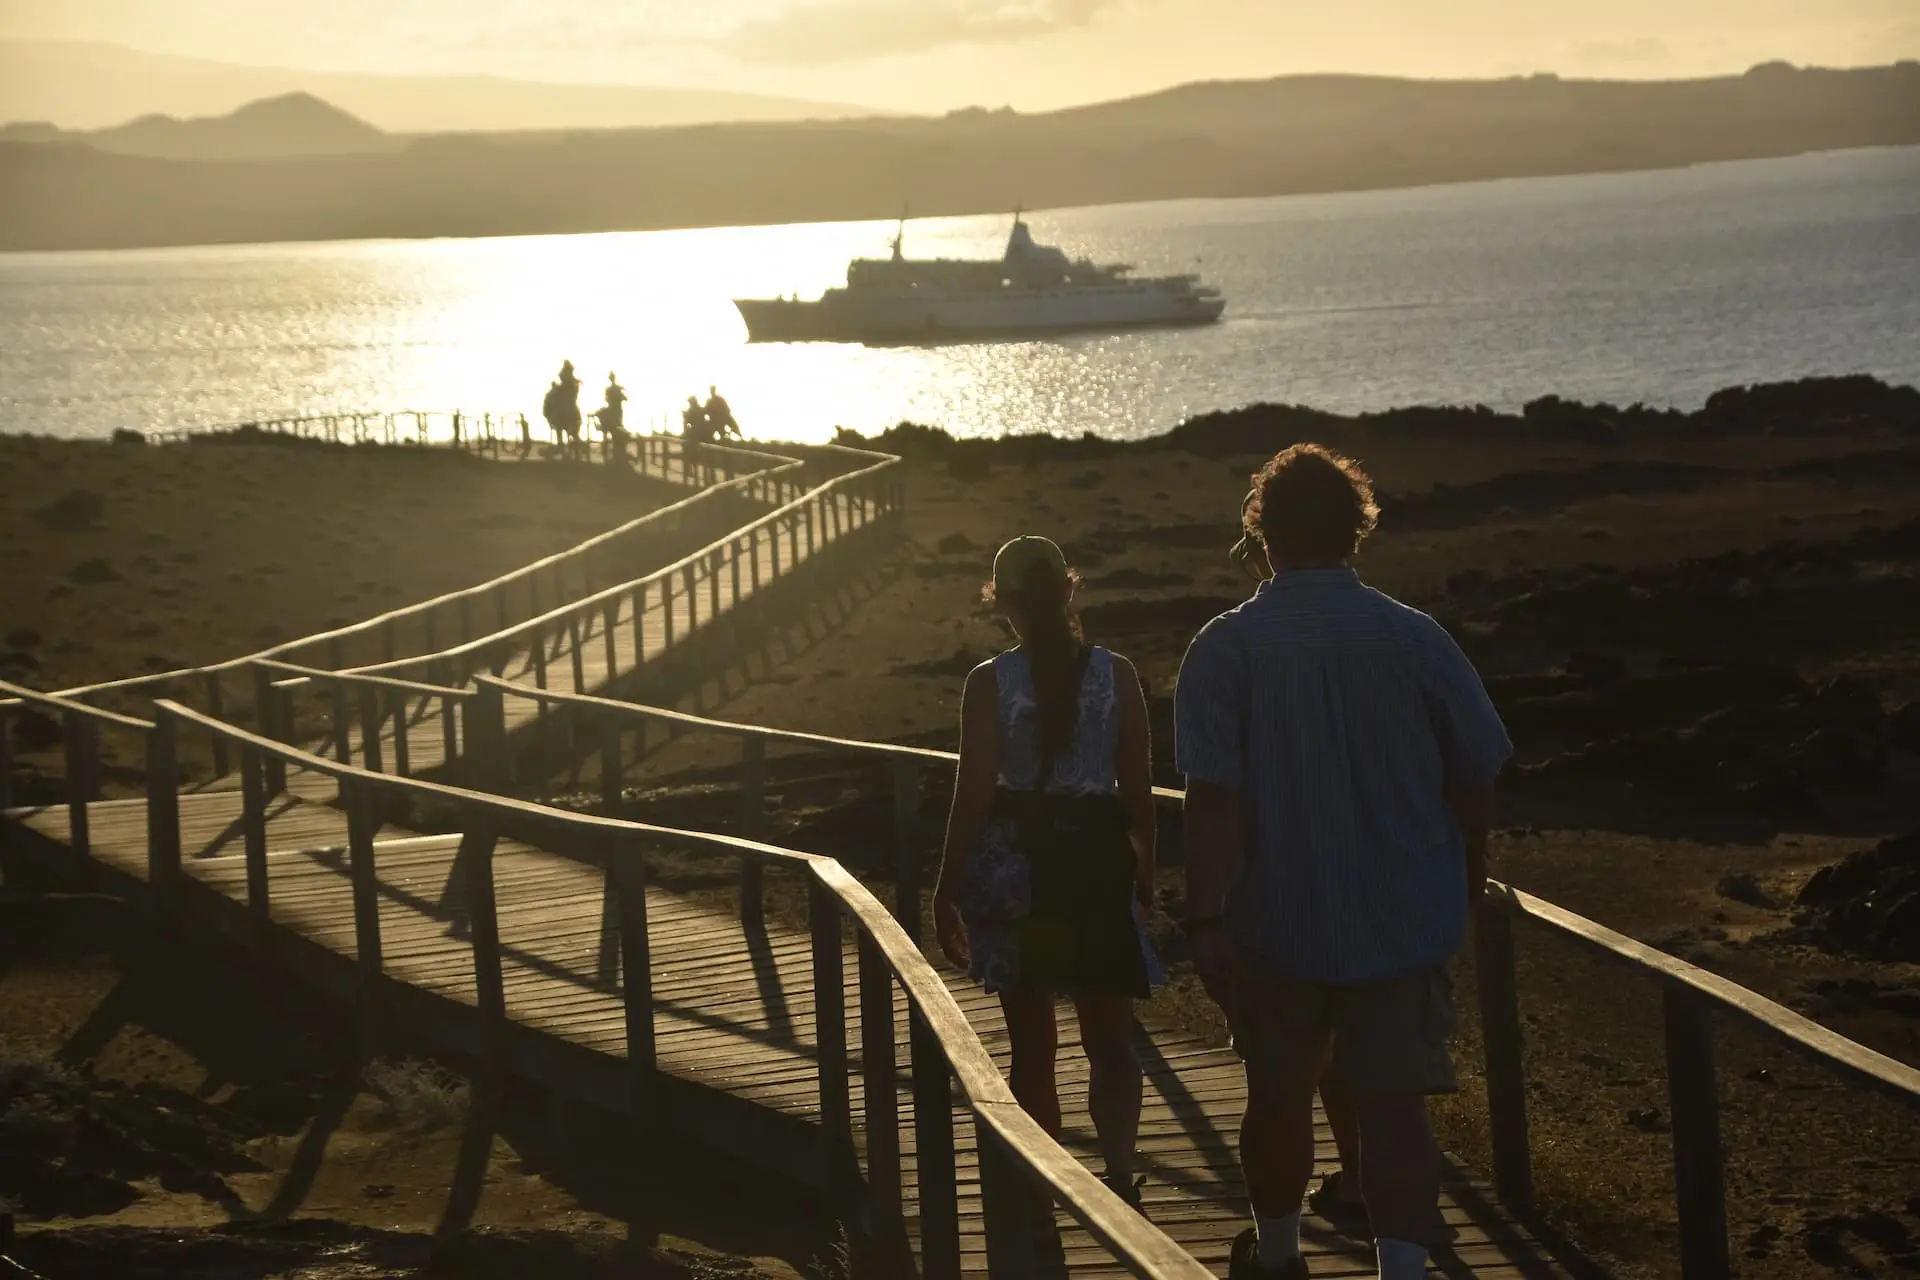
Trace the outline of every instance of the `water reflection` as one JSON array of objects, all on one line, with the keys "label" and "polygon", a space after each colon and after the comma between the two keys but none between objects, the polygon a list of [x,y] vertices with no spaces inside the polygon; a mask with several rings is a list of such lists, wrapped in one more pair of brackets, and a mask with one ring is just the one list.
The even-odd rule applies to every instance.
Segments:
[{"label": "water reflection", "polygon": [[[1056,340],[926,348],[748,344],[731,297],[817,294],[842,280],[850,257],[886,253],[892,221],[568,236],[0,255],[0,429],[101,436],[114,429],[188,426],[288,413],[429,408],[537,414],[541,393],[564,357],[594,390],[615,370],[632,394],[630,424],[676,426],[684,398],[718,384],[751,435],[819,441],[840,424],[871,432],[906,417],[969,434],[1041,430],[1129,437],[1164,429],[1192,412],[1270,398],[1347,411],[1442,400],[1512,407],[1541,394],[1692,405],[1727,383],[1860,370],[1920,382],[1920,149],[1893,149],[1632,174],[1266,200],[1190,201],[1033,214],[1035,236],[1097,259],[1129,261],[1149,275],[1201,269],[1228,297],[1227,322],[1206,329],[1064,336]],[[989,256],[1003,248],[1008,216],[909,222],[906,248],[916,256]]]}]

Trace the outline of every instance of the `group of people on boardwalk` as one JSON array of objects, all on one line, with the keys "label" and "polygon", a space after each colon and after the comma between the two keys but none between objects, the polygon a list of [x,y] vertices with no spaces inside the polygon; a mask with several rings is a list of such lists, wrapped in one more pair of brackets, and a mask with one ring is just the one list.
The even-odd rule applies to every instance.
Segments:
[{"label": "group of people on boardwalk", "polygon": [[[1438,1208],[1442,1162],[1425,1098],[1456,1089],[1450,1045],[1454,1013],[1447,963],[1464,944],[1470,915],[1483,895],[1496,780],[1512,748],[1476,670],[1438,622],[1364,584],[1348,563],[1378,519],[1370,480],[1355,461],[1308,443],[1283,450],[1253,476],[1233,557],[1257,582],[1248,600],[1210,621],[1189,643],[1174,694],[1175,767],[1185,775],[1183,932],[1198,976],[1221,1011],[1246,1074],[1247,1100],[1239,1144],[1253,1222],[1231,1242],[1232,1280],[1303,1280],[1302,1204],[1348,1236],[1373,1239],[1381,1280],[1415,1280],[1448,1233]],[[959,765],[933,913],[942,952],[999,996],[1011,1041],[1011,1090],[1038,1123],[1058,1135],[1055,1002],[1072,1000],[1090,1068],[1089,1102],[1109,1187],[1138,1209],[1145,1183],[1135,1160],[1143,1091],[1132,1004],[1166,979],[1145,925],[1156,889],[1156,826],[1146,696],[1125,657],[1086,642],[1072,605],[1078,577],[1054,541],[1023,535],[1000,548],[985,593],[1019,643],[968,674],[962,697]],[[1312,1191],[1316,1090],[1335,1136],[1341,1165]],[[1051,1209],[1036,1205],[1035,1236],[1052,1236]]]},{"label": "group of people on boardwalk", "polygon": [[[591,453],[583,432],[584,418],[579,403],[581,383],[570,360],[566,360],[543,398],[542,415],[556,444],[564,457],[584,459]],[[625,425],[625,405],[630,397],[611,371],[603,395],[603,405],[591,415],[602,437],[605,461],[623,463],[629,458],[632,434]],[[730,407],[712,386],[705,406],[691,395],[683,415],[683,439],[707,443],[743,435]],[[533,440],[523,427],[522,455],[531,454]]]}]

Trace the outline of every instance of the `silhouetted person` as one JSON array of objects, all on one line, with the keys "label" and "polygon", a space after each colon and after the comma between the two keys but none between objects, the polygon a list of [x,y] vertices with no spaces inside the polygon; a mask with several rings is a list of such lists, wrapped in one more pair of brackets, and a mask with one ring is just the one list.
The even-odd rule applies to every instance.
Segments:
[{"label": "silhouetted person", "polygon": [[704,407],[704,413],[713,438],[723,440],[731,433],[736,438],[742,438],[742,432],[727,402],[718,392],[716,387],[710,385],[710,395]]},{"label": "silhouetted person", "polygon": [[605,458],[610,462],[617,458],[624,462],[627,457],[628,433],[624,426],[624,405],[628,398],[627,394],[617,381],[616,375],[610,372],[607,386],[604,392],[604,405],[595,415],[603,434]]},{"label": "silhouetted person", "polygon": [[690,395],[682,412],[683,422],[683,439],[699,443],[709,442],[712,438],[712,428],[707,412],[695,396]]},{"label": "silhouetted person", "polygon": [[570,361],[564,361],[559,378],[551,385],[543,403],[543,414],[564,456],[571,458],[577,455],[581,449],[580,430],[582,418],[578,402],[580,384]]}]

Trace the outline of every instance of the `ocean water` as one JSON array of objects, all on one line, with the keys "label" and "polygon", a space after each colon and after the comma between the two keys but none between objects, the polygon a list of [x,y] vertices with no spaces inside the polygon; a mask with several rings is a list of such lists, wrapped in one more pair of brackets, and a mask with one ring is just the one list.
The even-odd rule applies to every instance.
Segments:
[{"label": "ocean water", "polygon": [[[1199,271],[1228,297],[1226,320],[1213,327],[934,347],[748,344],[731,297],[817,292],[842,280],[849,257],[886,253],[890,221],[462,240],[314,243],[0,256],[0,430],[90,436],[306,413],[435,409],[537,413],[542,392],[564,357],[579,366],[589,409],[610,370],[630,389],[629,423],[673,425],[684,398],[717,383],[752,436],[819,441],[840,424],[870,432],[907,418],[969,435],[1043,431],[1131,438],[1164,430],[1194,412],[1274,399],[1348,412],[1418,403],[1481,403],[1511,409],[1540,394],[1691,407],[1725,384],[1855,372],[1920,383],[1920,148],[1838,152],[1656,172],[1502,181],[1355,194],[1157,203],[1041,211],[1028,216],[1037,239],[1147,273]],[[1010,219],[984,216],[909,222],[906,248],[915,256],[998,254]]]}]

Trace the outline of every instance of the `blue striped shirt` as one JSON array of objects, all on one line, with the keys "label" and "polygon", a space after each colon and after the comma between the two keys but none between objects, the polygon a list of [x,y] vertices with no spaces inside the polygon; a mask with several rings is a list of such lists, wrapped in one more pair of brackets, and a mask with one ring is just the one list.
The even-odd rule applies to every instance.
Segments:
[{"label": "blue striped shirt", "polygon": [[1407,975],[1443,962],[1463,946],[1467,918],[1464,843],[1443,793],[1447,782],[1491,781],[1511,754],[1511,744],[1476,672],[1447,632],[1432,618],[1364,585],[1351,569],[1284,571],[1243,604],[1211,621],[1194,639],[1180,669],[1175,707],[1177,767],[1189,777],[1239,791],[1248,825],[1245,870],[1226,903],[1227,934],[1244,953],[1288,978],[1331,984],[1352,984]]}]

